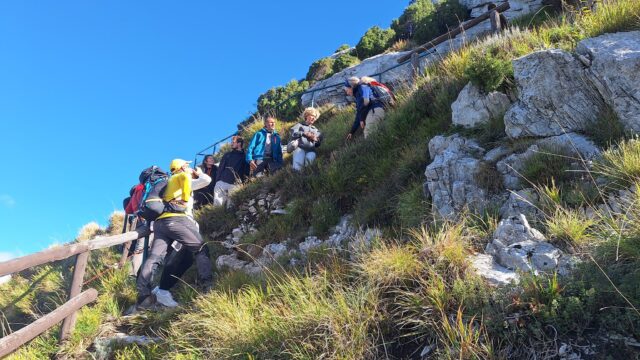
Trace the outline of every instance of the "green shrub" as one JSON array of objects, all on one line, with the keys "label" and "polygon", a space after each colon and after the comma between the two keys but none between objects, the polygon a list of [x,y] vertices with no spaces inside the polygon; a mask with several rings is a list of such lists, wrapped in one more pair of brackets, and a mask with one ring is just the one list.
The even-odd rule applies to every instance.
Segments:
[{"label": "green shrub", "polygon": [[403,228],[409,228],[421,226],[427,218],[430,211],[428,203],[423,194],[423,186],[420,181],[416,181],[397,196],[397,202],[395,210],[395,214]]},{"label": "green shrub", "polygon": [[392,43],[395,36],[395,31],[392,29],[383,29],[377,26],[374,26],[366,31],[356,46],[356,51],[358,58],[362,60],[384,52]]},{"label": "green shrub", "polygon": [[506,80],[513,78],[513,68],[510,60],[495,55],[490,51],[483,51],[475,50],[471,52],[470,58],[465,69],[465,75],[468,80],[486,92],[494,91],[500,88]]},{"label": "green shrub", "polygon": [[604,148],[608,148],[609,146],[614,145],[628,137],[628,134],[625,130],[624,126],[616,114],[610,106],[605,105],[605,107],[601,112],[595,122],[589,124],[585,132],[597,145]]},{"label": "green shrub", "polygon": [[347,44],[344,44],[342,45],[335,50],[334,53],[336,53],[349,49],[351,46]]},{"label": "green shrub", "polygon": [[435,12],[435,7],[431,0],[417,0],[410,4],[399,18],[393,20],[391,27],[395,32],[398,39],[405,39],[414,37],[419,41],[423,40],[424,37],[428,37],[435,33],[435,29],[430,26],[429,20],[431,19],[431,15]]},{"label": "green shrub", "polygon": [[327,196],[316,200],[313,204],[313,208],[310,215],[311,219],[311,225],[313,228],[316,236],[323,236],[327,234],[330,228],[336,225],[341,217],[338,209],[336,209],[335,202],[331,197]]},{"label": "green shrub", "polygon": [[273,114],[281,120],[290,121],[297,119],[301,112],[302,108],[299,96],[293,96],[305,90],[309,87],[309,82],[305,80],[303,81],[292,80],[284,86],[279,86],[271,89],[258,97],[257,104],[259,113],[263,114]]},{"label": "green shrub", "polygon": [[611,181],[625,187],[633,184],[640,179],[640,139],[634,138],[622,142],[615,147],[610,148],[604,152],[601,160],[595,164],[595,169],[596,172],[605,176]]},{"label": "green shrub", "polygon": [[360,60],[356,56],[346,53],[345,54],[339,55],[335,60],[333,64],[333,73],[337,73],[345,69],[358,64],[360,63]]},{"label": "green shrub", "polygon": [[576,175],[568,171],[571,169],[571,162],[568,156],[568,152],[562,148],[542,148],[524,161],[520,173],[524,180],[533,184],[544,185],[550,184],[553,178],[560,187],[569,180]]},{"label": "green shrub", "polygon": [[333,74],[334,59],[326,57],[318,60],[311,65],[307,73],[306,78],[307,81],[311,82],[323,80],[329,77]]}]

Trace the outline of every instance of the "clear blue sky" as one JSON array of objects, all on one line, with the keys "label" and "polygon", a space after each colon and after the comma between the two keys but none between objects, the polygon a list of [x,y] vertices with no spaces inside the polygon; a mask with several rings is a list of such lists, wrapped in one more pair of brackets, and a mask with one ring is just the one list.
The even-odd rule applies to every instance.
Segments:
[{"label": "clear blue sky", "polygon": [[237,123],[254,110],[258,95],[271,87],[304,77],[311,62],[331,53],[342,43],[355,44],[366,29],[374,25],[388,27],[392,19],[399,16],[409,1],[326,0],[322,2],[300,1],[123,1],[50,1],[4,0],[0,4],[0,158],[3,168],[0,178],[0,255],[21,255],[72,240],[82,225],[95,220],[104,225],[109,214],[121,208],[121,202],[143,168],[155,164],[166,168],[171,159],[177,157],[192,159],[196,152],[234,131]]}]

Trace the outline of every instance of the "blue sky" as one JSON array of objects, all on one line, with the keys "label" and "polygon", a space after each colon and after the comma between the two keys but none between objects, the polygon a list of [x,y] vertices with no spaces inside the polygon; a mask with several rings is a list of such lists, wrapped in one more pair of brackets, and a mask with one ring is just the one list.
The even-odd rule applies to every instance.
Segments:
[{"label": "blue sky", "polygon": [[22,255],[73,239],[82,225],[94,221],[105,224],[110,213],[121,208],[121,202],[143,168],[155,164],[166,168],[171,159],[177,157],[192,159],[196,152],[235,131],[236,124],[254,110],[258,95],[270,88],[304,76],[312,62],[331,53],[343,43],[355,44],[366,29],[374,25],[388,27],[392,19],[399,16],[409,1],[237,1],[225,2],[203,1],[50,1],[6,0],[0,3],[0,158],[3,168],[0,178],[0,255]]}]

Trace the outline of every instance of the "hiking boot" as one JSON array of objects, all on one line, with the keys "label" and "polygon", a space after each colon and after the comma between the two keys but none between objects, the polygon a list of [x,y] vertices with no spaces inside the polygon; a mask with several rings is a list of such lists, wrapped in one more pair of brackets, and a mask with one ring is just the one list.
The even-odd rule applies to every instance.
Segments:
[{"label": "hiking boot", "polygon": [[156,296],[155,294],[151,294],[144,299],[136,305],[137,310],[140,310],[153,309],[155,304],[156,304]]},{"label": "hiking boot", "polygon": [[179,304],[173,299],[172,295],[169,291],[160,289],[158,289],[155,294],[156,299],[157,303],[164,306],[169,308],[173,308],[179,306]]}]

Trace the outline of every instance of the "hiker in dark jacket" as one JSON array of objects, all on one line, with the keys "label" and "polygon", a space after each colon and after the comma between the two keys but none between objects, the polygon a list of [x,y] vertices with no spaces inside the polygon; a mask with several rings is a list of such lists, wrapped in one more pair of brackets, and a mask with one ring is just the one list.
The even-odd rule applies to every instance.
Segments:
[{"label": "hiker in dark jacket", "polygon": [[[203,206],[207,205],[213,202],[213,197],[214,191],[215,181],[211,181],[213,182],[206,187],[201,189],[194,192],[194,207],[196,210]],[[212,179],[216,179],[218,168],[215,164],[215,160],[213,155],[206,155],[202,163],[198,166],[202,172],[207,175]]]},{"label": "hiker in dark jacket", "polygon": [[356,77],[352,77],[345,81],[344,87],[345,95],[354,97],[356,104],[356,113],[354,122],[350,131],[345,139],[350,140],[360,126],[364,131],[364,137],[366,138],[377,129],[385,115],[384,104],[376,99],[370,86],[367,83],[373,78],[363,77],[363,81]]},{"label": "hiker in dark jacket", "polygon": [[246,161],[249,165],[254,176],[261,176],[266,172],[270,174],[274,173],[282,167],[283,161],[281,139],[275,128],[276,124],[276,118],[269,116],[264,121],[264,128],[254,134],[247,150],[246,157]]},{"label": "hiker in dark jacket", "polygon": [[292,150],[293,154],[293,170],[300,171],[305,166],[310,164],[316,159],[316,148],[321,145],[323,137],[321,132],[313,125],[319,116],[320,114],[317,109],[310,107],[305,109],[302,116],[304,120],[304,122],[294,125],[290,130],[291,147],[295,147],[295,150]]},{"label": "hiker in dark jacket", "polygon": [[249,166],[246,161],[246,155],[243,148],[244,144],[244,139],[238,136],[233,136],[231,146],[232,150],[224,155],[219,165],[217,177],[215,182],[214,195],[214,206],[224,206],[230,195],[238,186],[238,184],[243,182],[249,174]]}]

